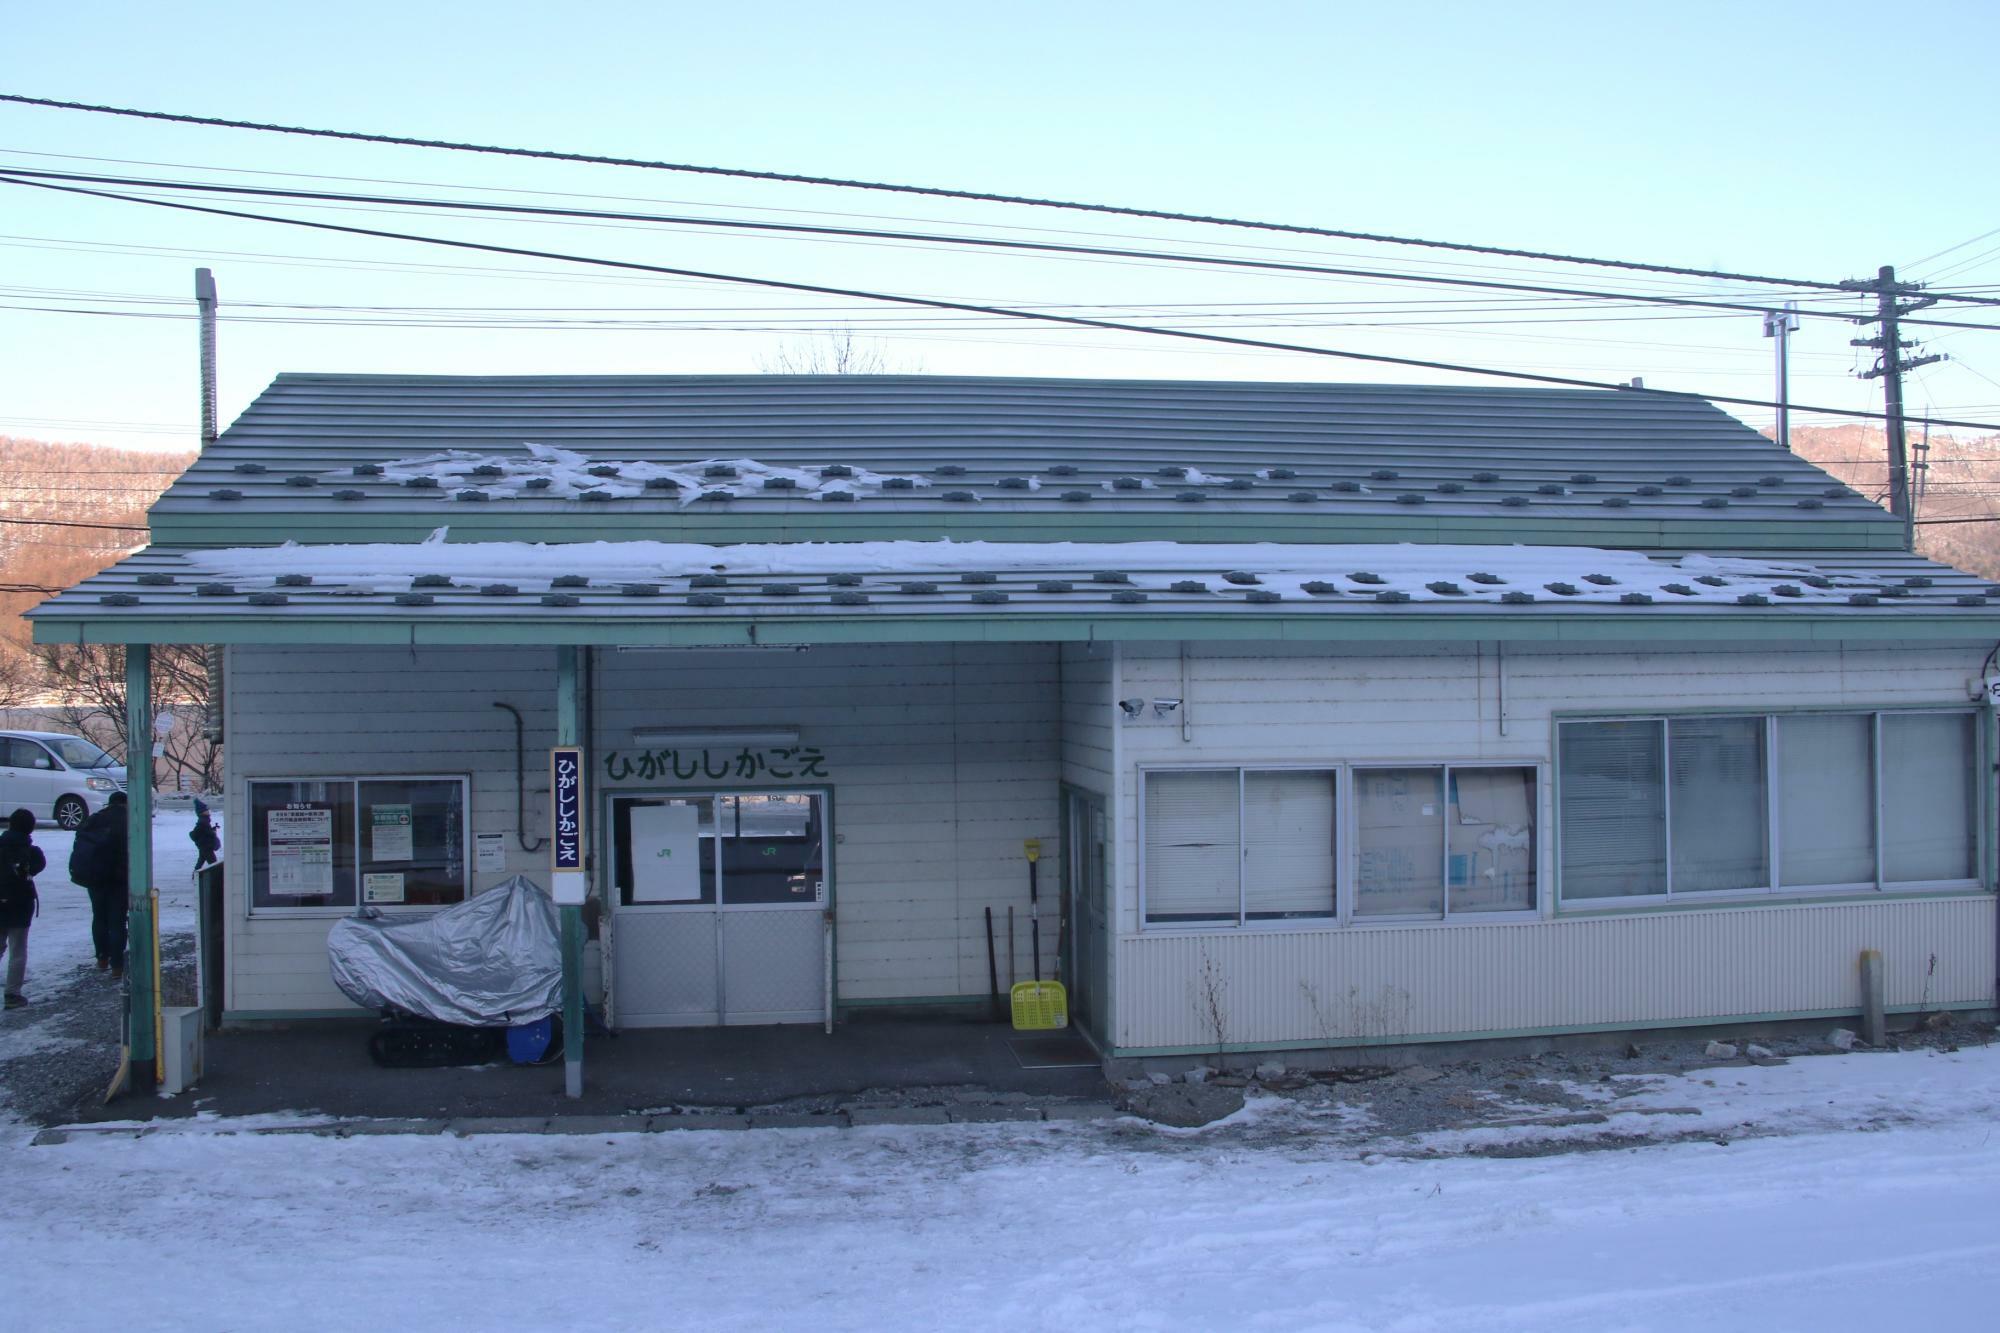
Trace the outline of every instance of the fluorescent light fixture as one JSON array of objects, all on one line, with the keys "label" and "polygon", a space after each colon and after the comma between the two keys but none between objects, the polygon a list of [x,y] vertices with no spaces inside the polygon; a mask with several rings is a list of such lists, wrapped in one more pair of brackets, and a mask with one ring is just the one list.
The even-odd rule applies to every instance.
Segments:
[{"label": "fluorescent light fixture", "polygon": [[632,743],[639,746],[669,748],[707,748],[798,745],[801,731],[796,727],[746,729],[673,730],[660,728],[635,728],[631,734]]}]

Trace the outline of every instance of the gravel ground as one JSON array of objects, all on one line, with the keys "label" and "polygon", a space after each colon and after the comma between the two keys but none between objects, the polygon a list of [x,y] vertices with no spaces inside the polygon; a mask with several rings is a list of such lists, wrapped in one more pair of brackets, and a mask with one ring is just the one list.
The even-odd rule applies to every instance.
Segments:
[{"label": "gravel ground", "polygon": [[[1385,1151],[1397,1151],[1397,1142],[1441,1131],[1528,1125],[1559,1127],[1596,1125],[1622,1109],[1620,1101],[1653,1090],[1668,1076],[1842,1054],[1843,1047],[1830,1039],[1838,1028],[1831,1023],[1784,1035],[1744,1038],[1719,1030],[1642,1041],[1619,1048],[1410,1065],[1279,1071],[1275,1061],[1253,1076],[1220,1074],[1197,1067],[1163,1086],[1156,1078],[1128,1080],[1119,1087],[1121,1109],[1171,1124],[1193,1125],[1227,1116],[1241,1108],[1246,1095],[1273,1094],[1291,1103],[1287,1114],[1259,1116],[1228,1134],[1249,1147],[1307,1135],[1379,1140]],[[1951,1049],[1993,1043],[1996,1027],[1941,1014],[1909,1030],[1889,1034],[1890,1050]],[[1492,1155],[1527,1155],[1660,1141],[1684,1135],[1671,1113],[1661,1113],[1658,1133],[1608,1136],[1600,1143],[1525,1140],[1491,1148]],[[1166,1152],[1196,1140],[1165,1138],[1155,1144]],[[1713,1043],[1735,1048],[1723,1055]]]},{"label": "gravel ground", "polygon": [[[90,964],[63,963],[58,970],[38,966],[30,933],[31,1007],[0,1014],[0,1029],[35,1025],[35,1049],[0,1060],[0,1089],[4,1089],[4,1112],[35,1123],[48,1124],[69,1121],[78,1107],[101,1098],[117,1068],[122,1042],[121,987]],[[167,935],[162,940],[163,994],[167,1005],[194,1004],[196,985],[194,940],[191,933]]]}]

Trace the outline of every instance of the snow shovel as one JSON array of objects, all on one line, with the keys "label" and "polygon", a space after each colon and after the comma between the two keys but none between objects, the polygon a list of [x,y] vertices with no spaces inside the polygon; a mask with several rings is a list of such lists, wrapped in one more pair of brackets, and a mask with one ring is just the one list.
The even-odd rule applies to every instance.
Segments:
[{"label": "snow shovel", "polygon": [[1029,865],[1030,899],[1030,919],[1034,980],[1015,983],[1011,988],[1012,1026],[1020,1031],[1060,1029],[1067,1026],[1067,1005],[1065,988],[1057,980],[1043,981],[1040,977],[1037,868],[1040,852],[1040,840],[1030,839],[1023,843]]}]

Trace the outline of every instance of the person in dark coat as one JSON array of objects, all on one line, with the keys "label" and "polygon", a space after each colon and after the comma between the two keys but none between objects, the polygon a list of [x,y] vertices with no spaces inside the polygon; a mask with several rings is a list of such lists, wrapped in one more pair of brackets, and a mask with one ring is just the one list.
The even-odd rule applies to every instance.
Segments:
[{"label": "person in dark coat", "polygon": [[198,798],[193,802],[197,820],[189,835],[197,850],[196,871],[219,860],[220,840],[219,833],[211,820],[209,807]]},{"label": "person in dark coat", "polygon": [[104,808],[89,817],[76,833],[69,868],[70,879],[88,892],[92,907],[92,937],[98,969],[110,971],[114,980],[123,980],[127,945],[129,898],[127,826],[128,806],[125,792],[113,792]]},{"label": "person in dark coat", "polygon": [[0,832],[0,955],[5,957],[4,1007],[11,1010],[28,1004],[23,992],[26,966],[28,929],[39,906],[34,877],[46,868],[45,854],[31,840],[36,821],[32,812],[18,808],[8,816],[5,832]]}]

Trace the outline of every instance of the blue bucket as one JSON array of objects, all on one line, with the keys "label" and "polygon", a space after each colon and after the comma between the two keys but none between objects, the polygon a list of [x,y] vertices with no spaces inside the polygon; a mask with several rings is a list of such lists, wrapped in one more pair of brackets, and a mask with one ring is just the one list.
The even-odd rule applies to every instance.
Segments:
[{"label": "blue bucket", "polygon": [[533,1064],[539,1062],[546,1054],[553,1039],[554,1019],[552,1014],[532,1023],[513,1026],[507,1030],[507,1048],[509,1057],[515,1064]]}]

